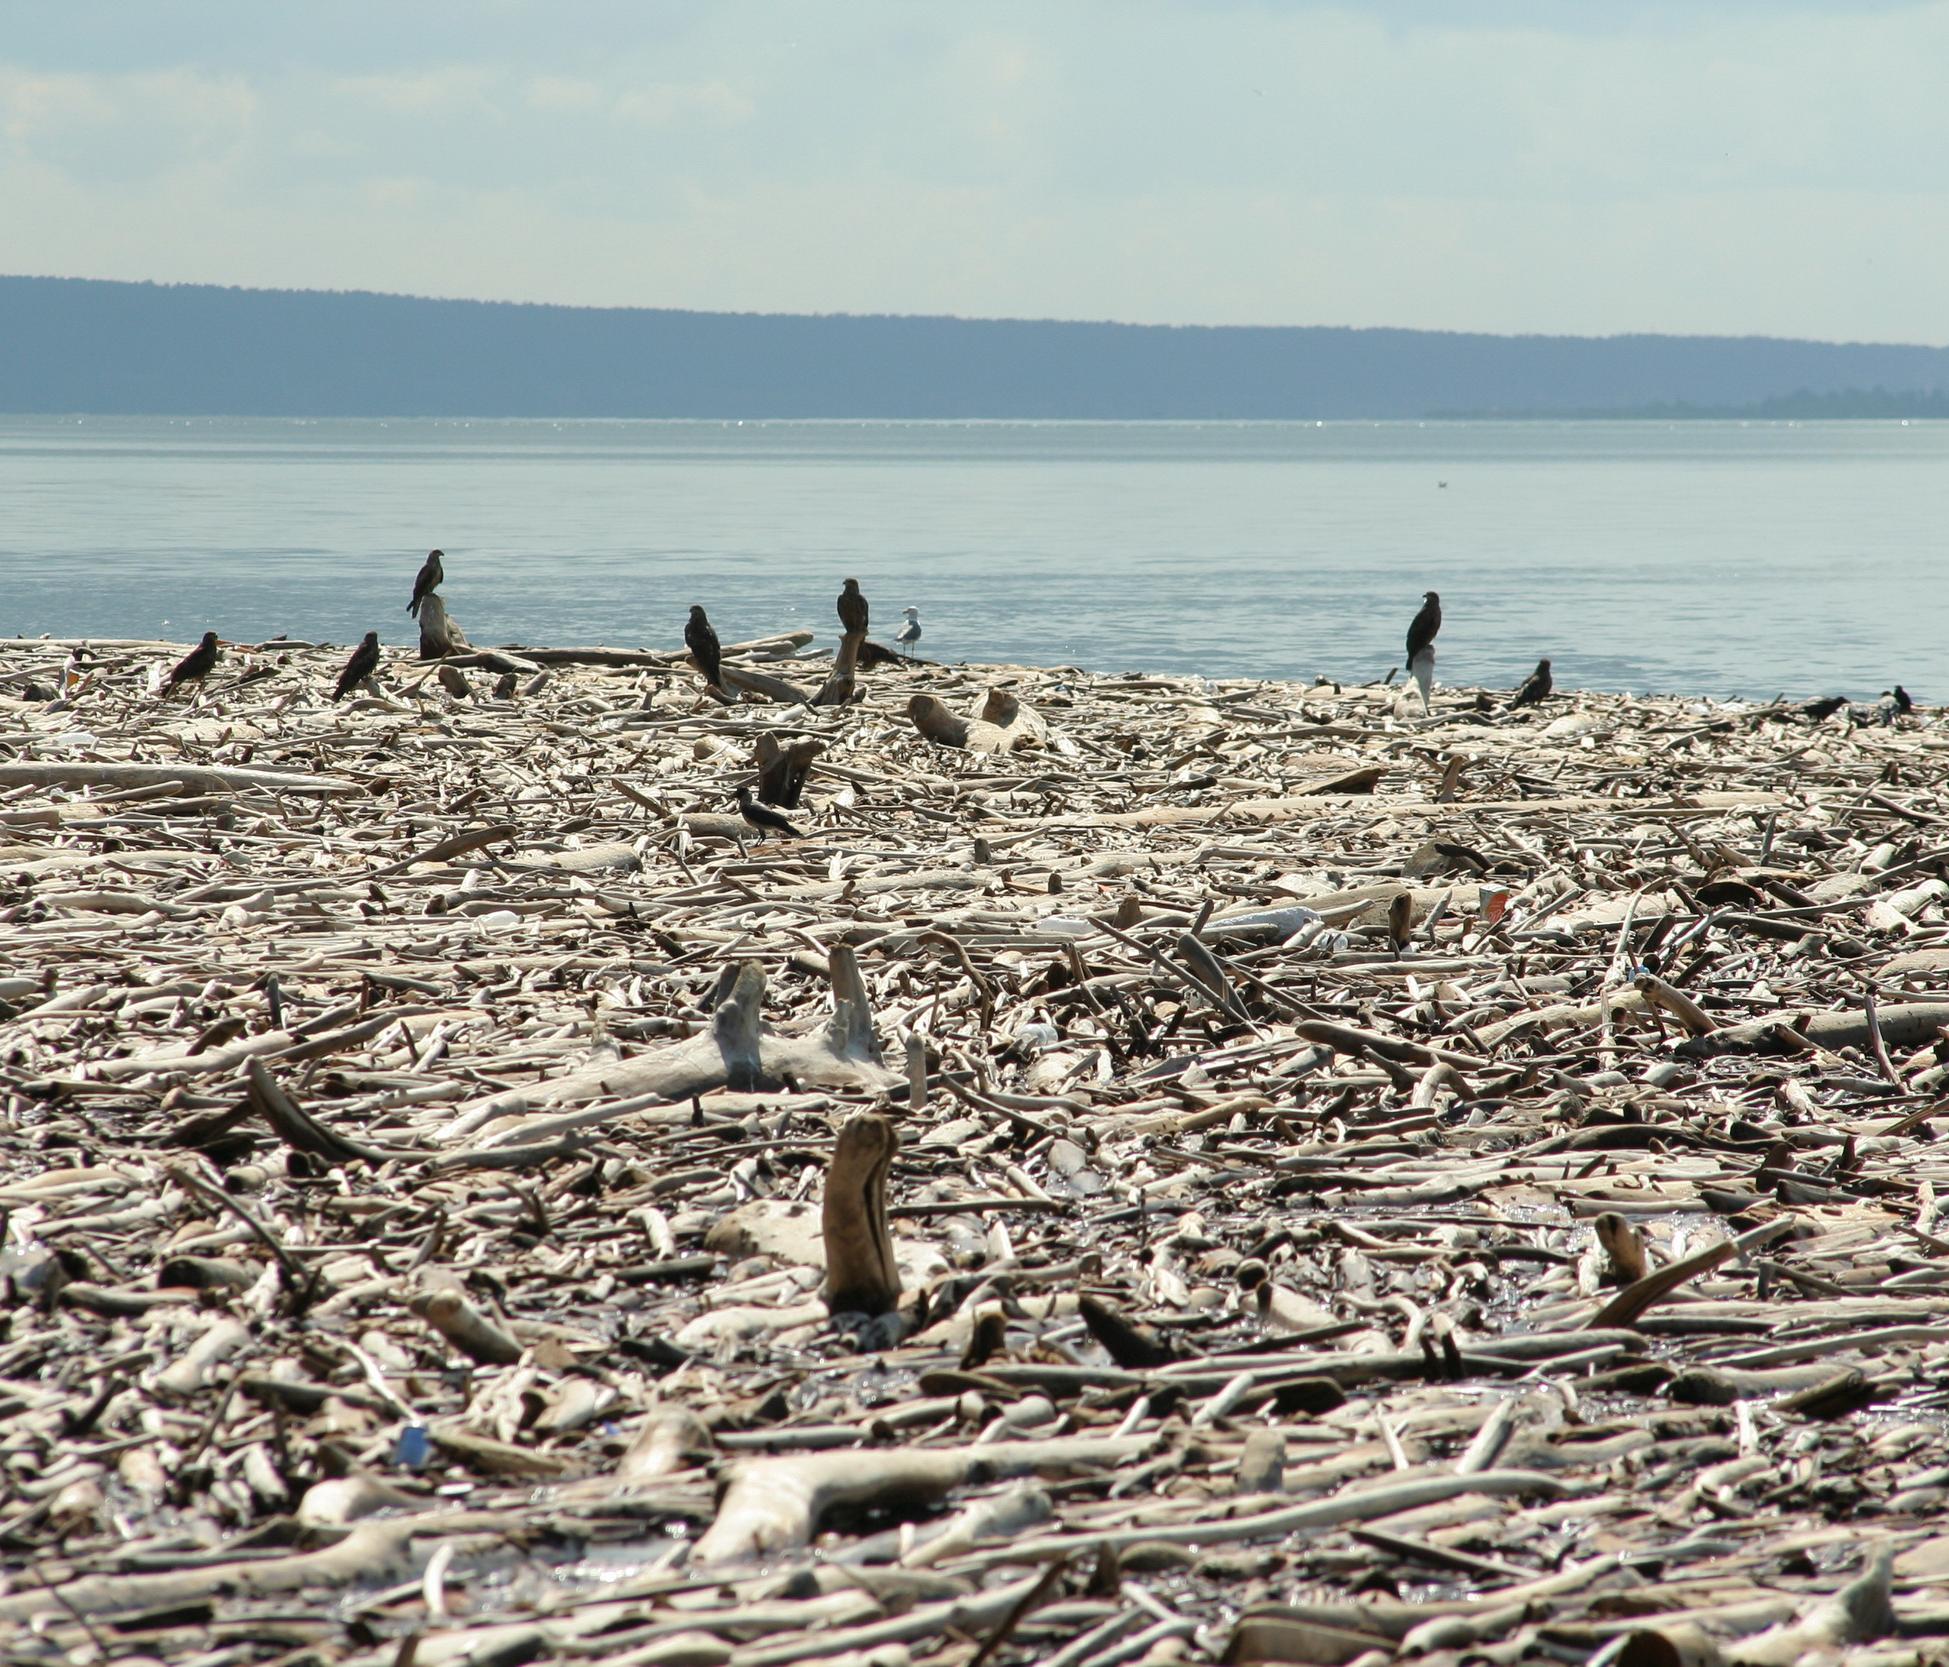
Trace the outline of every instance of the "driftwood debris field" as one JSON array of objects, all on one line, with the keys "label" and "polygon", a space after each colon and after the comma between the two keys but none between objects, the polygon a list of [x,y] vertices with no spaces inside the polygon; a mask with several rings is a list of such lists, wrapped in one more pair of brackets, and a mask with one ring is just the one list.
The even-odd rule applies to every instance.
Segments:
[{"label": "driftwood debris field", "polygon": [[[200,687],[154,693],[182,645],[0,643],[0,1655],[14,1662],[509,1664],[1348,1662],[1917,1663],[1949,1657],[1949,1236],[1939,1118],[1949,1105],[1949,728],[1934,714],[1572,694],[1518,712],[1474,691],[1438,689],[1431,717],[1389,689],[892,662],[854,642],[840,667],[798,635],[727,647],[720,690],[678,653],[507,649],[403,661],[334,702],[343,648],[231,644]],[[745,820],[742,784],[793,831]]]}]

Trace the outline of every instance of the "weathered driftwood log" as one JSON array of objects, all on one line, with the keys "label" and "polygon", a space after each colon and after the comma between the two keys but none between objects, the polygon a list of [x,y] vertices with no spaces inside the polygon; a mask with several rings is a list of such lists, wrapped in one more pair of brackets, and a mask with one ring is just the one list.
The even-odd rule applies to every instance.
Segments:
[{"label": "weathered driftwood log", "polygon": [[749,1461],[733,1468],[713,1522],[692,1553],[693,1564],[725,1563],[807,1544],[827,1511],[843,1505],[885,1505],[934,1502],[967,1483],[1032,1474],[1046,1475],[1116,1463],[1151,1449],[1154,1436],[1004,1441],[956,1448],[853,1450]]},{"label": "weathered driftwood log", "polygon": [[722,651],[732,654],[765,658],[789,658],[814,640],[817,632],[802,629],[743,640],[725,645]]},{"label": "weathered driftwood log", "polygon": [[616,1480],[627,1485],[653,1480],[686,1468],[713,1450],[713,1442],[709,1430],[695,1414],[684,1408],[666,1408],[652,1413],[637,1432],[618,1464]]},{"label": "weathered driftwood log", "polygon": [[[1231,820],[1274,821],[1292,817],[1323,818],[1345,809],[1328,802],[1334,797],[1368,792],[1389,772],[1387,766],[1366,766],[1306,785],[1279,797],[1226,797],[1206,805],[1151,805],[1132,811],[1092,813],[1091,824],[1096,827],[1187,826]],[[1668,819],[1711,816],[1729,810],[1778,808],[1777,794],[1739,791],[1705,791],[1689,796],[1685,804],[1585,795],[1568,795],[1549,801],[1552,813]],[[1436,800],[1393,800],[1385,806],[1389,817],[1425,819],[1453,816],[1453,808]],[[1469,802],[1471,813],[1535,812],[1538,800],[1504,799]],[[1017,831],[1064,823],[1073,817],[1055,815],[1018,821]],[[1389,897],[1398,885],[1385,888]]]},{"label": "weathered driftwood log", "polygon": [[1248,1017],[1243,1002],[1233,988],[1227,971],[1213,951],[1191,932],[1179,933],[1176,944],[1181,960],[1192,973],[1198,983],[1205,987],[1220,1008],[1231,1018],[1242,1021]]},{"label": "weathered driftwood log", "polygon": [[[1694,1037],[1680,1044],[1676,1050],[1681,1057],[1697,1059],[1764,1050],[1798,1051],[1799,1042],[1832,1051],[1869,1046],[1872,1033],[1866,1012],[1814,1012],[1784,1011]],[[1919,1002],[1880,1007],[1877,1017],[1884,1046],[1912,1048],[1930,1042],[1949,1022],[1949,1002]]]},{"label": "weathered driftwood log", "polygon": [[1012,1539],[1051,1520],[1055,1506],[1049,1492],[1035,1482],[1020,1482],[999,1495],[978,1498],[946,1522],[927,1525],[912,1534],[913,1546],[899,1558],[901,1566],[911,1569],[926,1568],[962,1554],[980,1542]]},{"label": "weathered driftwood log", "polygon": [[185,1604],[218,1597],[243,1598],[331,1587],[379,1577],[402,1555],[412,1531],[412,1524],[390,1521],[361,1524],[334,1545],[315,1551],[263,1558],[247,1554],[240,1559],[157,1573],[126,1573],[93,1575],[0,1598],[0,1622],[26,1621],[43,1615],[100,1615]]},{"label": "weathered driftwood log", "polygon": [[982,753],[999,754],[1046,743],[1047,727],[1039,715],[1005,690],[989,689],[976,715],[966,718],[954,714],[935,696],[920,693],[911,697],[906,711],[918,731],[929,741],[942,746]]},{"label": "weathered driftwood log", "polygon": [[291,1030],[271,1031],[203,1051],[176,1049],[125,1056],[102,1061],[94,1068],[103,1079],[120,1080],[151,1074],[202,1076],[221,1074],[252,1057],[314,1058],[354,1045],[408,1018],[402,1011],[365,1019],[339,1029],[305,1036]]},{"label": "weathered driftwood log", "polygon": [[831,1311],[879,1315],[892,1309],[898,1301],[901,1283],[887,1217],[886,1184],[898,1139],[890,1122],[877,1113],[858,1113],[841,1128],[827,1174],[822,1209],[822,1227],[827,1259],[826,1303]]},{"label": "weathered driftwood log", "polygon": [[810,703],[815,706],[844,706],[855,698],[857,668],[866,633],[862,631],[846,633],[836,654],[833,670]]},{"label": "weathered driftwood log", "polygon": [[1692,1037],[1709,1035],[1718,1029],[1716,1021],[1680,990],[1653,974],[1641,973],[1633,982],[1635,989],[1649,1005],[1673,1015]]},{"label": "weathered driftwood log", "polygon": [[1324,1020],[1302,1020],[1294,1026],[1294,1033],[1302,1039],[1353,1057],[1375,1057],[1406,1063],[1426,1065],[1443,1064],[1458,1068],[1478,1068],[1485,1062],[1478,1056],[1426,1045],[1405,1038],[1361,1029]]},{"label": "weathered driftwood log", "polygon": [[263,792],[349,796],[368,792],[364,786],[342,777],[287,771],[163,763],[71,762],[0,762],[0,787],[93,787],[116,789],[176,786],[187,792],[208,793],[254,790]]},{"label": "weathered driftwood log", "polygon": [[[1560,1498],[1571,1490],[1560,1478],[1530,1470],[1498,1469],[1465,1474],[1415,1472],[1382,1484],[1350,1488],[1320,1500],[1217,1520],[1206,1519],[1184,1524],[1164,1523],[1091,1533],[1088,1544],[1118,1550],[1144,1542],[1207,1545],[1282,1539],[1291,1534],[1369,1521],[1471,1494],[1499,1497]],[[1078,1549],[1077,1541],[1055,1536],[1019,1543],[1009,1554],[1023,1561],[1057,1555]]]},{"label": "weathered driftwood log", "polygon": [[1624,989],[1608,993],[1593,1003],[1559,1003],[1533,1009],[1478,1029],[1477,1034],[1486,1047],[1493,1048],[1531,1028],[1563,1026],[1581,1027],[1600,1024],[1607,1013],[1644,1012],[1650,1005],[1645,996],[1635,989]]},{"label": "weathered driftwood log", "polygon": [[[956,716],[935,696],[915,693],[908,702],[908,714],[918,731],[927,739],[938,745],[955,748],[969,748],[974,727],[970,721]],[[974,750],[1000,750],[991,744]],[[987,726],[991,732],[995,726]]]},{"label": "weathered driftwood log", "polygon": [[460,1290],[444,1287],[414,1298],[408,1307],[468,1357],[482,1364],[510,1365],[521,1358],[522,1346],[496,1319],[480,1310]]},{"label": "weathered driftwood log", "polygon": [[1893,1551],[1886,1543],[1870,1551],[1863,1572],[1851,1583],[1812,1607],[1803,1617],[1735,1644],[1727,1658],[1741,1667],[1782,1667],[1825,1656],[1845,1646],[1869,1643],[1889,1636],[1897,1629],[1891,1594]]},{"label": "weathered driftwood log", "polygon": [[745,694],[756,694],[776,703],[802,705],[809,704],[812,697],[808,691],[784,679],[756,672],[746,668],[725,663],[721,667],[720,683],[722,687],[734,697]]},{"label": "weathered driftwood log", "polygon": [[423,851],[361,877],[370,880],[384,879],[408,871],[420,862],[448,862],[453,858],[518,836],[520,830],[517,824],[500,823],[480,828],[466,830],[437,842]]},{"label": "weathered driftwood log", "polygon": [[470,646],[460,625],[449,615],[441,598],[435,592],[422,599],[418,617],[420,626],[419,657],[428,661],[466,652]]},{"label": "weathered driftwood log", "polygon": [[219,1316],[186,1351],[181,1357],[158,1373],[155,1380],[155,1387],[165,1395],[181,1398],[191,1397],[214,1381],[220,1366],[232,1356],[249,1347],[253,1339],[248,1328],[239,1321]]},{"label": "weathered driftwood log", "polygon": [[1343,1601],[1324,1600],[1292,1605],[1265,1605],[1242,1613],[1225,1658],[1228,1662],[1305,1662],[1352,1661],[1356,1652],[1340,1654],[1335,1639],[1371,1638],[1390,1652],[1433,1618],[1454,1619],[1491,1614],[1515,1604],[1540,1605],[1541,1599],[1575,1598],[1592,1589],[1617,1568],[1619,1559],[1610,1553],[1578,1562],[1550,1575],[1503,1586],[1477,1596],[1407,1600],[1373,1596]]},{"label": "weathered driftwood log", "polygon": [[532,1087],[506,1090],[459,1109],[453,1128],[467,1133],[493,1118],[549,1105],[575,1104],[602,1097],[649,1097],[669,1104],[726,1088],[736,1091],[775,1091],[786,1086],[891,1094],[905,1086],[905,1077],[881,1065],[870,1000],[850,947],[834,944],[828,959],[835,1011],[827,1024],[808,1036],[783,1036],[763,1030],[760,1011],[766,982],[761,964],[751,959],[726,968],[709,1030],[628,1060],[587,1067]]},{"label": "weathered driftwood log", "polygon": [[813,761],[824,749],[824,742],[807,736],[785,747],[774,733],[766,731],[757,738],[754,763],[758,774],[757,797],[762,803],[788,809],[796,808],[800,803],[804,785]]},{"label": "weathered driftwood log", "polygon": [[541,669],[536,662],[521,655],[498,649],[471,649],[446,656],[446,663],[457,668],[491,670],[505,678],[540,675]]},{"label": "weathered driftwood log", "polygon": [[[1018,736],[1030,738],[1037,744],[1046,743],[1048,736],[1047,725],[1040,715],[1022,702],[1011,690],[995,687],[987,690],[977,717],[981,721],[991,724],[1006,732],[1015,732]],[[1027,744],[1022,740],[1017,740],[1016,745]]]},{"label": "weathered driftwood log", "polygon": [[[686,657],[680,653],[617,649],[605,647],[563,647],[541,648],[507,644],[503,653],[522,656],[531,665],[582,665],[616,669],[663,669],[682,662]],[[815,632],[793,631],[723,646],[725,652],[766,657],[787,657],[813,640]]]},{"label": "weathered driftwood log", "polygon": [[608,842],[547,853],[538,857],[509,859],[505,865],[511,870],[540,873],[576,874],[613,873],[639,873],[643,867],[642,857],[633,846],[619,841]]}]

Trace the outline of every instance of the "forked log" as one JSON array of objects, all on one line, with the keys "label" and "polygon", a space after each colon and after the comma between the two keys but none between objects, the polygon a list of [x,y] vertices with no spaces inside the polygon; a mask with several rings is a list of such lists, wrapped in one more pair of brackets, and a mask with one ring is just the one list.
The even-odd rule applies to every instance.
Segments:
[{"label": "forked log", "polygon": [[418,617],[420,628],[419,655],[421,660],[439,660],[451,655],[466,652],[470,646],[458,622],[452,619],[437,592],[422,598]]},{"label": "forked log", "polygon": [[760,733],[756,743],[754,763],[758,774],[757,797],[761,803],[788,809],[795,808],[800,804],[803,788],[813,761],[824,749],[824,742],[808,736],[786,747],[773,732]]},{"label": "forked log", "polygon": [[833,670],[810,703],[815,706],[843,706],[852,702],[856,691],[856,673],[861,650],[865,640],[865,631],[846,633],[837,652]]},{"label": "forked log", "polygon": [[725,968],[709,1029],[635,1058],[588,1067],[531,1087],[506,1090],[458,1109],[449,1139],[459,1138],[497,1117],[607,1097],[679,1103],[721,1089],[770,1092],[789,1086],[869,1093],[894,1093],[905,1086],[905,1076],[882,1065],[870,1001],[850,946],[834,945],[828,959],[835,1011],[827,1024],[808,1036],[785,1036],[765,1030],[760,1019],[766,979],[760,962],[747,960]]},{"label": "forked log", "polygon": [[1109,1466],[1149,1450],[1156,1437],[1080,1438],[990,1443],[962,1448],[851,1450],[749,1461],[733,1468],[712,1526],[696,1544],[690,1562],[705,1565],[740,1560],[808,1544],[826,1513],[839,1506],[935,1502],[965,1484],[1032,1474],[1053,1475],[1086,1467]]}]

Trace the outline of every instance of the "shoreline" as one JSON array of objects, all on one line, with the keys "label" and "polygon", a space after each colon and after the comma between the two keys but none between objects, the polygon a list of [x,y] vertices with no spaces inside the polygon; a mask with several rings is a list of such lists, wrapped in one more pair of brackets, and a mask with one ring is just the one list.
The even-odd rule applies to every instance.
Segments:
[{"label": "shoreline", "polygon": [[[1125,681],[1251,686],[1331,695],[1389,690],[1398,693],[1405,683],[1403,667],[1392,667],[1392,684],[1379,677],[1357,682],[1316,673],[1310,680],[1247,673],[1211,673],[1169,668],[1103,670],[1072,663],[1028,664],[1012,662],[923,660],[925,665],[977,673],[991,671],[1008,676],[1078,677],[1099,682]],[[1734,710],[1789,709],[1836,694],[1834,688],[1814,685],[1795,693],[1780,689],[1768,696],[1661,689],[1612,689],[1557,682],[1556,696],[1696,705]],[[478,650],[530,658],[538,665],[635,665],[666,668],[685,662],[681,648],[544,647],[516,642]],[[173,638],[104,635],[66,636],[44,633],[0,637],[0,657],[29,649],[144,651],[172,663],[195,645]],[[278,635],[260,639],[221,639],[225,646],[256,655],[297,652],[348,653],[356,643]],[[792,625],[749,643],[776,644],[790,641],[793,652],[809,660],[831,659],[832,649],[821,646],[832,633]],[[1438,684],[1444,695],[1491,703],[1505,702],[1518,685]],[[408,645],[382,645],[395,664],[417,664]],[[1862,693],[1840,695],[1855,707],[1872,708],[1876,696],[1857,684]],[[1917,712],[1937,709],[1918,701]],[[0,665],[0,679],[10,674]]]},{"label": "shoreline", "polygon": [[[1815,1648],[1820,1606],[1885,1542],[1896,1615],[1912,1624],[1949,1606],[1936,1432],[1949,1330],[1937,1211],[1949,1171],[1929,1135],[1949,1072],[1949,808],[1941,714],[1855,728],[1785,710],[1578,692],[1515,715],[1438,686],[1433,718],[1400,715],[1396,690],[937,664],[862,671],[858,706],[711,701],[679,650],[591,666],[530,649],[489,670],[388,656],[375,693],[329,700],[344,649],[230,650],[194,701],[146,694],[161,645],[102,643],[60,711],[11,691],[64,673],[66,644],[0,639],[0,1197],[8,1216],[10,1445],[31,1454],[34,1486],[0,1551],[0,1636],[76,1650],[111,1619],[125,1648],[179,1662],[208,1649],[207,1623],[277,1625],[282,1647],[377,1664],[417,1632],[422,1661],[489,1646],[694,1652],[781,1662],[905,1642],[915,1660],[957,1664],[1017,1611],[1002,1663],[1168,1627],[1191,1659],[1289,1659],[1302,1622],[1370,1652],[1437,1621],[1491,1648],[1660,1628]],[[788,839],[741,822],[733,796],[765,737],[816,745]],[[832,667],[789,632],[725,650],[750,689],[816,690]],[[892,1312],[833,1319],[821,1278],[876,1292],[898,1283]]]}]

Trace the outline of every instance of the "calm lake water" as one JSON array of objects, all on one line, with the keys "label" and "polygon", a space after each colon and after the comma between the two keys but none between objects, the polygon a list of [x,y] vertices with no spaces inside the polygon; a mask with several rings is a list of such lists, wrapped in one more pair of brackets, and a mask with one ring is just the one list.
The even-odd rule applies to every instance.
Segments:
[{"label": "calm lake water", "polygon": [[426,549],[444,548],[449,609],[477,643],[676,645],[689,603],[704,603],[725,642],[797,626],[837,634],[832,600],[844,575],[860,578],[882,640],[917,605],[929,657],[1362,681],[1399,662],[1404,630],[1426,588],[1443,594],[1442,681],[1510,685],[1548,654],[1561,685],[1720,694],[1872,693],[1899,679],[1920,699],[1949,699],[1942,629],[1949,549],[1949,424],[1491,423],[1365,424],[723,423],[0,418],[0,632],[65,636],[292,636],[348,643],[375,626],[392,645],[416,641],[403,607]]}]

